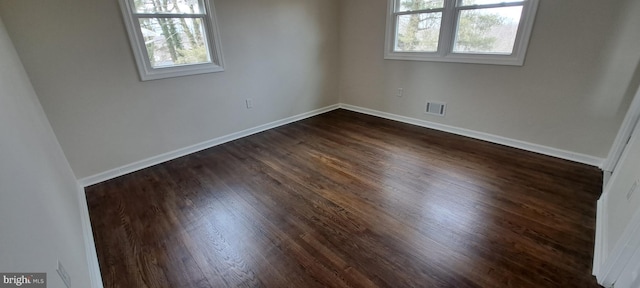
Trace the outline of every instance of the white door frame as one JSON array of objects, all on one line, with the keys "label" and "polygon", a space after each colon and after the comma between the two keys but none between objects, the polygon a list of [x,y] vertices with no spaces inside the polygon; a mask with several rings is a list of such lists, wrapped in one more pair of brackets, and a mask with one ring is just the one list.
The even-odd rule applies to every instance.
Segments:
[{"label": "white door frame", "polygon": [[[613,190],[616,186],[612,184],[617,182],[620,175],[621,171],[616,171],[612,175],[608,185],[604,189],[602,195],[598,201],[596,224],[596,235],[594,251],[593,274],[597,279],[599,284],[605,287],[612,287],[616,282],[628,266],[634,255],[640,245],[640,209],[634,212],[629,223],[616,243],[606,243],[608,215],[606,209],[610,209],[607,204],[612,194],[622,192]],[[640,125],[636,125],[634,129],[630,132],[630,140],[633,146],[640,142]],[[628,161],[629,154],[632,150],[626,148],[627,141],[625,141],[620,158],[621,161]],[[614,245],[609,253],[605,256],[604,251],[610,245]],[[638,104],[640,97],[634,100]],[[620,162],[619,165],[625,165],[626,162]]]},{"label": "white door frame", "polygon": [[621,126],[610,151],[603,165],[602,170],[609,172],[613,171],[618,163],[626,145],[631,137],[632,133],[640,118],[640,87],[637,91]]}]

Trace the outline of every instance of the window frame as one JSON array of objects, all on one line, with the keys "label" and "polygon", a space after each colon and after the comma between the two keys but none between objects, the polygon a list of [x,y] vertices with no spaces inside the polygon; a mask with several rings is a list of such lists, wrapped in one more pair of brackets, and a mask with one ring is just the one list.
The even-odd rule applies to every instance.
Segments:
[{"label": "window frame", "polygon": [[[457,6],[458,0],[444,0],[444,8],[413,11],[409,13],[405,12],[396,12],[396,6],[399,0],[388,0],[388,7],[386,25],[384,59],[395,60],[427,61],[503,65],[523,66],[537,11],[539,0],[524,0],[522,13],[515,40],[513,51],[510,55],[499,54],[455,53],[453,49],[458,20],[461,11],[465,10],[517,6],[521,5],[507,2],[495,4]],[[428,12],[442,9],[442,18],[437,52],[403,52],[395,51],[397,32],[397,15],[416,14]]]},{"label": "window frame", "polygon": [[[145,81],[184,76],[218,72],[224,71],[224,62],[220,40],[220,34],[216,20],[215,11],[213,0],[198,0],[201,6],[204,11],[197,13],[137,13],[134,5],[133,0],[119,0],[125,25],[141,81]],[[151,64],[138,18],[170,18],[174,19],[183,18],[200,18],[203,24],[203,33],[206,38],[205,44],[210,55],[211,59],[210,63],[187,64],[164,67],[154,68]]]}]

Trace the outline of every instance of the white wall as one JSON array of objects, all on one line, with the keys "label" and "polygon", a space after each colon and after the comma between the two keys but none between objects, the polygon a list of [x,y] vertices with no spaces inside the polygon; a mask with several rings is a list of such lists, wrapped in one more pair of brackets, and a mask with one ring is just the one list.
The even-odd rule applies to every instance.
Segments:
[{"label": "white wall", "polygon": [[[617,20],[624,10],[619,4],[634,2],[629,0],[615,2],[595,0],[541,0],[524,67],[426,62],[383,60],[386,0],[345,0],[341,2],[340,51],[340,96],[343,103],[477,131],[602,158],[606,157],[629,103],[630,94],[625,93],[640,55],[639,49],[619,49],[622,46],[609,44],[610,40],[619,41],[616,37],[619,24]],[[427,99],[448,103],[447,116],[443,118],[422,113]],[[610,51],[627,54],[626,60],[608,58]],[[405,97],[395,98],[396,88],[404,88]],[[629,63],[619,68],[616,63]],[[616,79],[615,84],[607,79]]]},{"label": "white wall", "polygon": [[0,19],[0,220],[0,272],[44,272],[48,274],[49,287],[56,288],[65,287],[55,271],[59,258],[72,278],[73,287],[90,287],[89,278],[81,225],[77,183],[48,122],[34,91],[3,24]]},{"label": "white wall", "polygon": [[[338,19],[338,0],[215,0],[226,67],[226,72],[144,82],[140,82],[117,2],[113,0],[21,0],[17,1],[0,1],[0,11],[47,115],[76,175],[82,178],[214,138],[337,103]],[[254,109],[245,108],[245,98],[253,98]]]}]

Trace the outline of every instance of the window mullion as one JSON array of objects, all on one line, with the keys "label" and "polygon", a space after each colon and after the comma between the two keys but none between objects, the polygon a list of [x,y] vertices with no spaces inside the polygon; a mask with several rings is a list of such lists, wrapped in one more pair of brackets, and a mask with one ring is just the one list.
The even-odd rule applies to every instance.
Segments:
[{"label": "window mullion", "polygon": [[455,0],[446,0],[443,15],[440,36],[439,42],[438,53],[441,57],[445,57],[447,55],[451,53],[452,47],[453,38],[455,33],[455,22],[456,17]]}]

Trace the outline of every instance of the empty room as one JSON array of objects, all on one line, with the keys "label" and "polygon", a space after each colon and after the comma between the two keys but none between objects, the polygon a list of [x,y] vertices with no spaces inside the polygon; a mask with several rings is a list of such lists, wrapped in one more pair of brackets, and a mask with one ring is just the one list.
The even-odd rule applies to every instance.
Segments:
[{"label": "empty room", "polygon": [[0,0],[0,247],[0,287],[100,288],[105,287],[478,287],[640,287],[640,111],[640,1],[627,0]]}]

